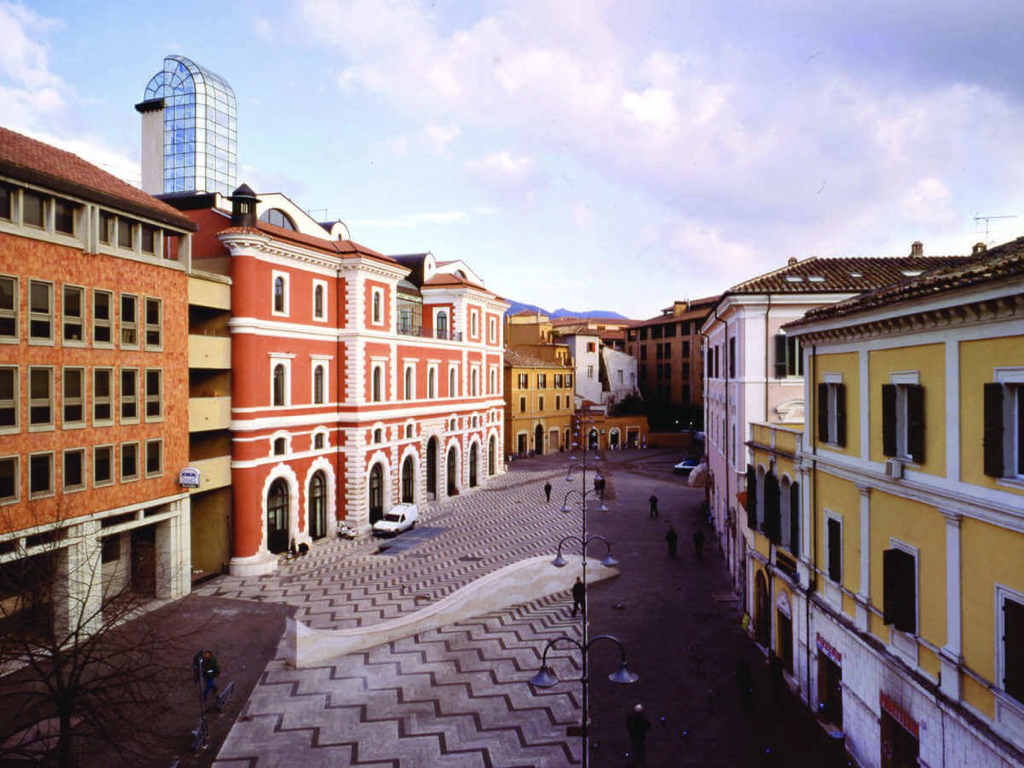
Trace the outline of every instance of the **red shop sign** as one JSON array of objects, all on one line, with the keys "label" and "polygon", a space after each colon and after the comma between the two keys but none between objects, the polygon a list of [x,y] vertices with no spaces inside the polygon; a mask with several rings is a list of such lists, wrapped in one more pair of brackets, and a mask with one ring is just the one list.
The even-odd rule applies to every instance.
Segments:
[{"label": "red shop sign", "polygon": [[816,642],[817,648],[836,664],[842,666],[842,654],[818,633],[816,636]]},{"label": "red shop sign", "polygon": [[880,705],[883,710],[899,723],[899,725],[912,734],[915,738],[919,737],[919,723],[904,710],[891,698],[883,692],[880,692]]}]

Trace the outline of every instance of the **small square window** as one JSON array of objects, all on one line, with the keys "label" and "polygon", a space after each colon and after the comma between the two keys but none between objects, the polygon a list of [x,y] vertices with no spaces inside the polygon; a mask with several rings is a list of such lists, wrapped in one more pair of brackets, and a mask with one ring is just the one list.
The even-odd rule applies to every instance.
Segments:
[{"label": "small square window", "polygon": [[273,440],[272,451],[275,456],[285,455],[287,442],[284,437],[278,437]]},{"label": "small square window", "polygon": [[324,448],[325,441],[323,433],[318,433],[314,435],[313,444],[314,450],[320,450]]}]

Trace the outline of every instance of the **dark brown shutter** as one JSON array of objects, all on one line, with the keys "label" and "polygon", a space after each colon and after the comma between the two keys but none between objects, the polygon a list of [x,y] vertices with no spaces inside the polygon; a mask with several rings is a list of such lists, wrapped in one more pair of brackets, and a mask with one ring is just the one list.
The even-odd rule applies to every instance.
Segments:
[{"label": "dark brown shutter", "polygon": [[883,551],[883,603],[884,623],[893,625],[898,630],[912,632],[916,631],[916,605],[915,556],[898,549],[891,549]]},{"label": "dark brown shutter", "polygon": [[842,556],[841,525],[839,521],[835,519],[829,519],[827,524],[828,544],[828,575],[831,580],[838,583],[841,581],[842,567]]},{"label": "dark brown shutter", "polygon": [[1005,470],[1004,463],[1003,422],[1004,418],[1003,385],[998,383],[985,383],[984,388],[984,429],[983,438],[984,460],[984,474],[998,478],[1004,476]]},{"label": "dark brown shutter", "polygon": [[836,428],[835,443],[841,447],[845,447],[846,443],[846,386],[843,384],[836,384]]},{"label": "dark brown shutter", "polygon": [[917,385],[906,386],[907,406],[907,447],[908,453],[914,462],[921,464],[925,459],[925,425],[924,402],[924,387]]},{"label": "dark brown shutter", "polygon": [[1003,600],[1004,631],[1002,639],[1004,656],[1004,673],[1003,686],[1006,693],[1024,703],[1024,604],[1008,599]]},{"label": "dark brown shutter", "polygon": [[787,374],[787,338],[785,334],[776,334],[774,338],[774,347],[775,357],[774,370],[776,378],[784,378]]},{"label": "dark brown shutter", "polygon": [[775,474],[771,472],[765,476],[764,485],[764,503],[763,532],[773,543],[779,544],[781,536],[780,485]]},{"label": "dark brown shutter", "polygon": [[882,384],[882,424],[883,454],[893,458],[896,454],[896,386],[891,384]]},{"label": "dark brown shutter", "polygon": [[794,482],[790,487],[790,551],[795,556],[799,556],[800,550],[800,504],[799,483]]},{"label": "dark brown shutter", "polygon": [[819,442],[829,442],[830,437],[828,426],[828,383],[818,383],[817,388],[817,434]]},{"label": "dark brown shutter", "polygon": [[756,520],[756,500],[757,496],[756,489],[756,471],[752,465],[747,465],[747,503],[746,507],[747,515],[747,525],[750,530],[756,530],[757,525]]}]

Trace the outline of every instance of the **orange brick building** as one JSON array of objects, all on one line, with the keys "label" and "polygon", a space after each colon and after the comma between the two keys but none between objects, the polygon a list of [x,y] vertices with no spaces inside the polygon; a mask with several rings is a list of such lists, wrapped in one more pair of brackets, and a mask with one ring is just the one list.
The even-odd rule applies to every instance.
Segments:
[{"label": "orange brick building", "polygon": [[[22,606],[61,624],[98,620],[97,600],[126,586],[166,599],[189,592],[189,499],[178,483],[178,470],[188,464],[187,270],[194,224],[180,212],[70,154],[0,127],[0,566],[8,609],[33,587],[10,576],[17,564],[38,555],[59,540],[56,568],[72,573],[71,563],[100,566],[84,569],[47,603]],[[102,591],[81,576],[84,571],[102,580]]]}]

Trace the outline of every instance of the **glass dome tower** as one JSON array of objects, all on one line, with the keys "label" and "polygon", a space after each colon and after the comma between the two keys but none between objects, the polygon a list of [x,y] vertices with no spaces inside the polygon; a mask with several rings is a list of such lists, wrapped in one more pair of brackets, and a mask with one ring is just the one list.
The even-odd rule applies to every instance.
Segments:
[{"label": "glass dome tower", "polygon": [[172,55],[165,58],[163,69],[155,74],[146,87],[145,100],[135,107],[143,116],[143,189],[151,194],[219,192],[226,196],[235,188],[237,179],[236,100],[232,88],[222,77],[184,57]]}]

